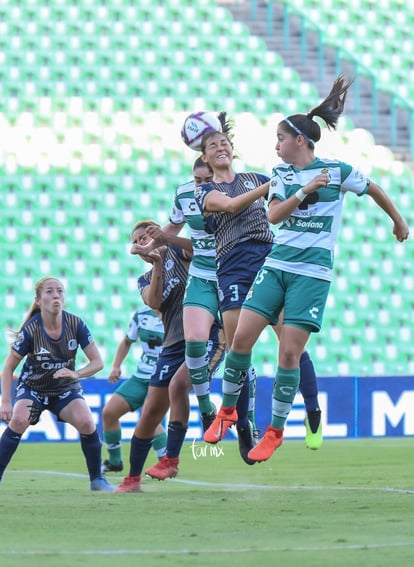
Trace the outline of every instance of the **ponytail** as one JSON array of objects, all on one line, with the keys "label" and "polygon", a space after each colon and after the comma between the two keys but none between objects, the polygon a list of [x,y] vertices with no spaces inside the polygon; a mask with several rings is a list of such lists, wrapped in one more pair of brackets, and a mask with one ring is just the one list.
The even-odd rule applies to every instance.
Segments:
[{"label": "ponytail", "polygon": [[281,122],[286,124],[286,130],[293,135],[302,135],[312,149],[315,143],[319,141],[321,137],[321,129],[318,123],[313,120],[315,116],[322,119],[330,130],[336,129],[337,123],[340,116],[343,112],[346,98],[349,87],[353,84],[353,79],[346,81],[341,73],[336,79],[327,97],[316,107],[315,107],[306,114],[298,114],[287,117]]}]

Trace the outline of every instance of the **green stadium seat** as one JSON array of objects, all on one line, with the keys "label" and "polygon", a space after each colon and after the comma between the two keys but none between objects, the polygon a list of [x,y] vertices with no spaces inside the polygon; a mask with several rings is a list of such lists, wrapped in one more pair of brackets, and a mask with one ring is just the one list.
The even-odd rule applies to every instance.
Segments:
[{"label": "green stadium seat", "polygon": [[[153,218],[162,224],[168,223],[174,187],[188,180],[196,153],[184,147],[178,134],[183,119],[193,108],[236,113],[236,122],[245,120],[244,128],[273,149],[277,122],[287,113],[302,112],[320,100],[315,88],[286,66],[279,54],[268,50],[263,40],[251,35],[246,25],[235,21],[225,7],[219,8],[207,0],[189,4],[176,0],[156,4],[151,0],[111,0],[96,4],[74,2],[65,7],[52,1],[38,9],[30,0],[0,6],[0,21],[7,40],[0,38],[0,126],[14,144],[8,124],[32,131],[42,124],[63,144],[74,147],[97,142],[100,154],[89,148],[80,152],[80,172],[75,165],[67,166],[63,152],[48,156],[50,173],[40,173],[34,166],[15,172],[11,163],[2,163],[0,285],[8,309],[5,318],[16,328],[29,304],[19,298],[32,295],[34,282],[49,268],[68,284],[68,303],[83,312],[106,356],[113,356],[114,345],[123,335],[129,316],[139,301],[136,278],[146,267],[129,253],[129,232],[138,218]],[[409,246],[392,242],[392,228],[369,199],[347,200],[336,255],[335,276],[325,313],[323,331],[309,343],[319,374],[414,372],[411,344],[413,279]],[[403,95],[413,92],[408,84],[413,16],[401,3],[378,1],[374,10],[357,10],[358,1],[301,0],[295,4],[305,15],[317,19],[327,42],[347,46],[360,61],[368,52],[377,75],[388,61],[390,89],[403,82]],[[346,148],[363,146],[370,172],[411,219],[413,207],[411,169],[386,150],[379,151],[371,134],[356,129],[347,115],[341,118],[335,142]],[[256,370],[273,378],[277,364],[277,339],[267,330],[253,351]],[[217,75],[218,67],[227,78],[225,91]],[[259,155],[257,170],[262,169],[263,157]],[[254,122],[246,114],[254,111]]]}]

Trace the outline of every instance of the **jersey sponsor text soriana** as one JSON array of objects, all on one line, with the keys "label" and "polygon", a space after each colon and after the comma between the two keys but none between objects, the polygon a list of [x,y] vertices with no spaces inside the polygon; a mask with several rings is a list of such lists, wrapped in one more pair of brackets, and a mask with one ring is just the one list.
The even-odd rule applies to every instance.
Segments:
[{"label": "jersey sponsor text soriana", "polygon": [[178,187],[175,192],[174,201],[174,206],[170,216],[170,223],[177,224],[187,223],[189,230],[193,248],[193,257],[189,269],[189,275],[195,276],[205,280],[213,281],[217,281],[215,257],[216,256],[215,239],[214,234],[210,233],[206,231],[206,220],[202,214],[194,196],[195,184],[193,180]]},{"label": "jersey sponsor text soriana", "polygon": [[139,338],[142,353],[133,376],[145,380],[149,380],[157,362],[162,346],[164,334],[164,327],[162,321],[152,309],[146,305],[137,309],[130,321],[126,335],[130,342],[136,342]]},{"label": "jersey sponsor text soriana", "polygon": [[281,222],[276,233],[276,242],[263,265],[290,272],[331,281],[335,246],[342,212],[343,200],[346,193],[351,192],[361,196],[368,190],[369,181],[364,175],[346,163],[335,160],[317,158],[303,169],[298,169],[291,165],[283,163],[276,166],[273,170],[269,193],[269,202],[274,198],[285,200],[293,195],[319,174],[328,174],[328,185],[307,196],[291,214],[288,218]]}]

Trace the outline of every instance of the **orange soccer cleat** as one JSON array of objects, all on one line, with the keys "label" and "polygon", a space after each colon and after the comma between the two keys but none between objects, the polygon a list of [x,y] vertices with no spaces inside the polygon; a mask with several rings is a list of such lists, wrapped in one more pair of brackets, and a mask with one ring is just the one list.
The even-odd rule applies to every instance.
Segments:
[{"label": "orange soccer cleat", "polygon": [[260,462],[268,460],[273,454],[276,449],[282,445],[283,441],[283,429],[277,429],[271,426],[268,426],[265,432],[263,437],[256,446],[251,449],[248,454],[248,458],[256,462]]},{"label": "orange soccer cleat", "polygon": [[238,418],[236,407],[232,405],[232,407],[221,408],[213,422],[204,434],[203,440],[208,443],[215,444],[223,439],[229,427],[230,427],[236,423]]},{"label": "orange soccer cleat", "polygon": [[133,476],[128,475],[124,479],[122,483],[116,488],[114,492],[119,493],[124,493],[141,492],[141,475]]},{"label": "orange soccer cleat", "polygon": [[173,478],[177,475],[178,471],[179,457],[169,458],[168,456],[164,456],[157,464],[150,468],[145,471],[145,474],[153,478],[160,480],[164,480],[168,478]]}]

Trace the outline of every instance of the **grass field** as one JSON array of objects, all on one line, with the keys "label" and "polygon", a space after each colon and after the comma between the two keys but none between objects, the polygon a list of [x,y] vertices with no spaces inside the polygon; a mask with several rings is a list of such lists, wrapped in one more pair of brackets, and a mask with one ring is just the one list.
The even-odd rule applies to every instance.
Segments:
[{"label": "grass field", "polygon": [[[305,449],[303,442],[287,440],[269,461],[249,467],[242,462],[235,442],[225,442],[211,455],[209,446],[201,442],[184,444],[178,479],[161,482],[145,478],[141,494],[91,493],[79,444],[22,443],[0,484],[0,564],[6,567],[25,566],[59,567],[78,565],[161,567],[190,566],[290,567],[305,566],[411,566],[414,561],[414,474],[413,439],[326,440],[321,449],[315,452]],[[121,481],[120,475],[108,475],[116,485]],[[126,462],[129,448],[126,443],[123,448]],[[151,452],[147,465],[153,464],[155,459]]]}]

